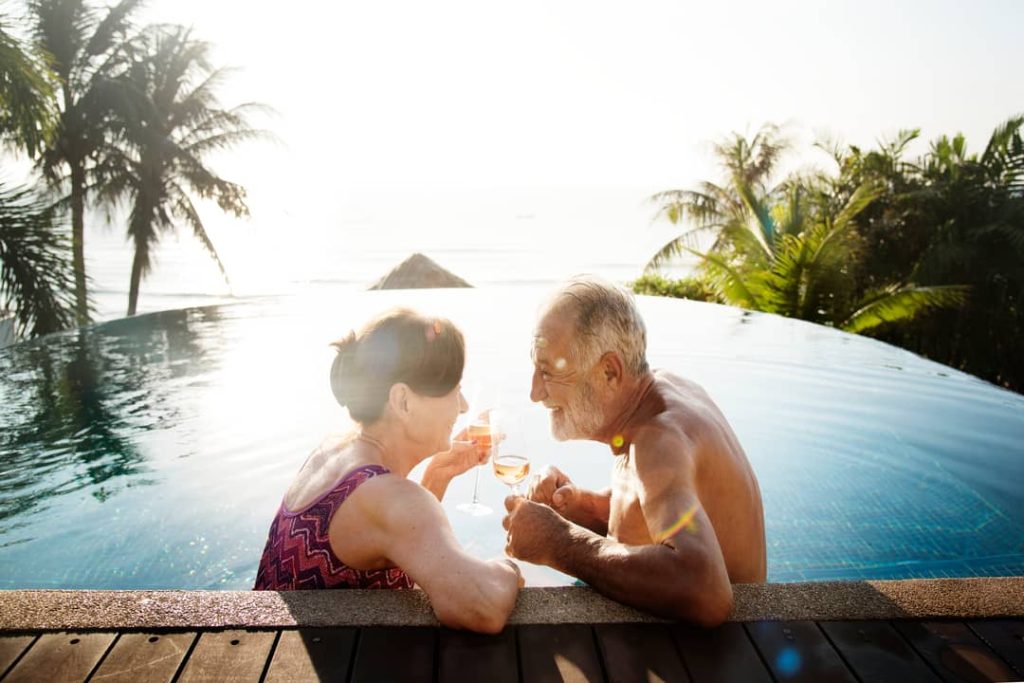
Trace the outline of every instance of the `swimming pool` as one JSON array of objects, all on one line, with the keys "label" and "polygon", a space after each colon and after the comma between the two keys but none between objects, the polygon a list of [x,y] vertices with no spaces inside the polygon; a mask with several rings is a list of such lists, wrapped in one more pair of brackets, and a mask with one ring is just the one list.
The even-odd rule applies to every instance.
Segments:
[{"label": "swimming pool", "polygon": [[[558,443],[549,438],[545,411],[529,403],[529,346],[535,309],[544,292],[531,286],[487,289],[362,292],[338,291],[152,314],[63,333],[0,350],[0,588],[135,588],[248,589],[252,583],[272,515],[292,475],[324,434],[345,431],[347,419],[328,389],[329,342],[385,307],[400,304],[451,318],[465,330],[470,351],[466,377],[521,414],[536,466],[556,464],[585,486],[604,486],[613,461],[605,448],[592,442]],[[764,497],[770,581],[1005,575],[1024,575],[1024,397],[876,341],[797,321],[696,302],[642,297],[639,301],[649,327],[651,363],[702,382],[730,419],[759,477]],[[444,502],[458,537],[473,553],[486,557],[500,554],[504,540],[499,514],[470,518],[454,508],[471,497],[472,475],[453,481]],[[498,510],[507,489],[486,470],[481,470],[480,497]],[[568,583],[568,577],[546,569],[527,569],[533,585]]]}]

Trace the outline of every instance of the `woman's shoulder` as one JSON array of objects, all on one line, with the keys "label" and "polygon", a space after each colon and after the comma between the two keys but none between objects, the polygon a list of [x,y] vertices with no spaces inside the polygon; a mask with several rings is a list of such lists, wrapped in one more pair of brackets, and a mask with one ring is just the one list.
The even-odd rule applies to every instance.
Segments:
[{"label": "woman's shoulder", "polygon": [[364,514],[382,527],[392,527],[407,524],[412,520],[423,519],[439,512],[443,514],[439,503],[435,497],[418,483],[385,470],[369,477],[354,490],[349,500]]}]

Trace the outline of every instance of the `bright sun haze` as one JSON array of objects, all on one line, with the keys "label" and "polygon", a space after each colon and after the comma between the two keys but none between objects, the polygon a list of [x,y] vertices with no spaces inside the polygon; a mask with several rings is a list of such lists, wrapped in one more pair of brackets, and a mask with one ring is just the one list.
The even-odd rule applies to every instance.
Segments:
[{"label": "bright sun haze", "polygon": [[[963,131],[976,152],[996,125],[1024,109],[1024,81],[1016,76],[1024,57],[1018,27],[1024,24],[1024,3],[980,2],[688,3],[655,1],[632,4],[527,1],[501,6],[470,1],[345,3],[213,2],[206,0],[151,0],[139,19],[191,24],[197,37],[213,42],[216,63],[239,68],[220,89],[224,105],[256,100],[274,107],[278,115],[257,122],[275,133],[278,143],[249,143],[214,160],[218,171],[248,188],[253,219],[239,222],[207,206],[203,213],[239,294],[286,283],[332,278],[356,261],[355,255],[384,248],[407,252],[448,247],[505,249],[515,272],[555,277],[557,266],[597,269],[612,255],[638,269],[673,230],[665,224],[651,224],[650,194],[720,176],[709,146],[732,131],[752,133],[766,122],[784,124],[798,149],[780,171],[809,164],[830,169],[828,158],[809,144],[824,137],[867,146],[904,128],[921,127],[920,152],[936,135]],[[162,244],[152,279],[143,284],[143,295],[185,271],[193,288],[224,289],[213,265],[188,236]],[[124,249],[108,284],[119,286],[130,261],[120,227],[90,240],[94,249]]]}]

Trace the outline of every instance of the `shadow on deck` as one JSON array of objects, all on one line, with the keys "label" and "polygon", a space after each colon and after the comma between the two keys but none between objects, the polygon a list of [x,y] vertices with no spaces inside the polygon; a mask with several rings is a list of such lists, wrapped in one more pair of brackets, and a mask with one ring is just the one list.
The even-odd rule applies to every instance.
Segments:
[{"label": "shadow on deck", "polygon": [[654,619],[580,588],[524,589],[509,626],[498,636],[482,636],[438,627],[421,592],[354,591],[273,593],[150,591],[0,591],[0,681],[393,681],[786,681],[931,680],[1024,680],[1024,577],[1011,578],[736,586],[737,601],[732,620],[716,630],[704,630]]}]

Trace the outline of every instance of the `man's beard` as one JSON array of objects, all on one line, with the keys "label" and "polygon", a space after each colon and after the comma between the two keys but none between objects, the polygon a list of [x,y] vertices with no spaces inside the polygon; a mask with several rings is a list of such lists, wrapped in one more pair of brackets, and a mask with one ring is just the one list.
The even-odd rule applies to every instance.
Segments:
[{"label": "man's beard", "polygon": [[593,388],[588,381],[584,380],[573,393],[571,397],[560,410],[551,412],[551,430],[555,439],[561,441],[590,438],[597,434],[603,425],[603,411]]}]

